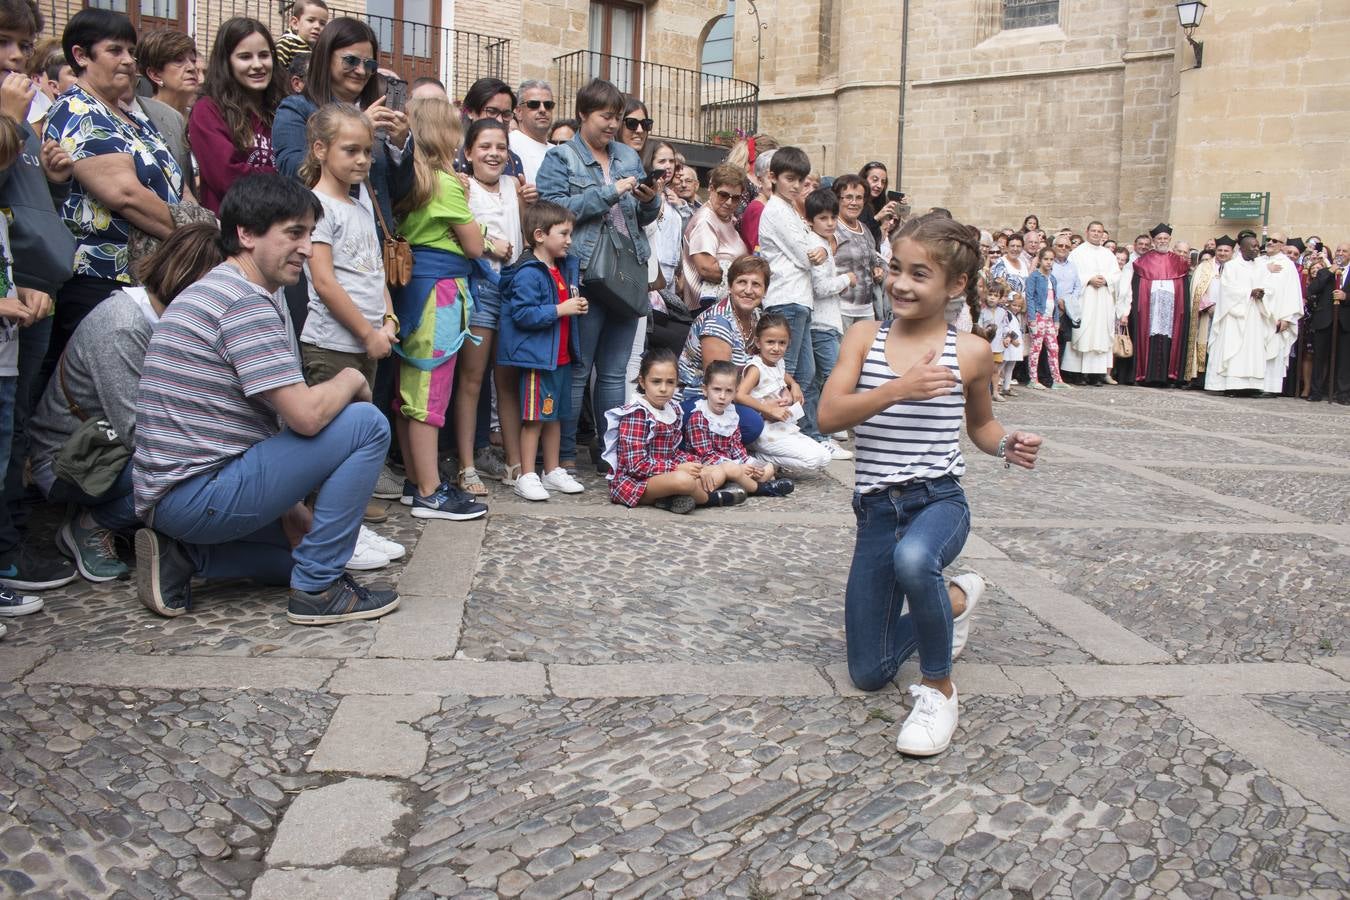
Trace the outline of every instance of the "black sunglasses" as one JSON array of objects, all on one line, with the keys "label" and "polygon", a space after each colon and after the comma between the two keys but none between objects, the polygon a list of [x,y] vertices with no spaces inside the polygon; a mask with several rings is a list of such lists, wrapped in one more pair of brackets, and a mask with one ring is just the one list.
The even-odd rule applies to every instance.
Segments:
[{"label": "black sunglasses", "polygon": [[555,107],[555,102],[551,100],[528,100],[521,103],[530,110],[539,110],[541,107],[547,111],[552,111]]},{"label": "black sunglasses", "polygon": [[654,120],[650,118],[639,119],[634,117],[625,117],[623,120],[624,127],[631,131],[636,131],[640,128],[644,131],[650,133],[654,124]]},{"label": "black sunglasses", "polygon": [[340,61],[346,70],[354,70],[359,67],[364,69],[367,74],[373,74],[377,71],[378,63],[376,59],[372,58],[363,58],[354,54],[346,54],[340,57]]}]

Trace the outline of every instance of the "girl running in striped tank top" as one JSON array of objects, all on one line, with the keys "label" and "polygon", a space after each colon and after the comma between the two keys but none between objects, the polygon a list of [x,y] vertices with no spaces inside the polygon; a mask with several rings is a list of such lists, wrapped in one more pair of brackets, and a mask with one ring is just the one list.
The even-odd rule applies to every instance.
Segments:
[{"label": "girl running in striped tank top", "polygon": [[952,661],[965,644],[971,613],[984,586],[977,575],[958,576],[950,593],[942,571],[957,558],[969,531],[970,511],[958,479],[966,470],[959,443],[962,414],[971,441],[984,452],[1030,470],[1042,440],[1034,434],[1006,431],[994,418],[988,389],[994,366],[989,343],[948,326],[947,307],[975,297],[981,257],[978,231],[947,218],[930,215],[908,221],[896,234],[884,289],[895,313],[891,323],[861,322],[848,329],[837,364],[822,393],[818,424],[824,434],[853,427],[856,433],[854,510],[858,528],[844,605],[849,676],[861,690],[877,690],[888,684],[906,659],[918,652],[922,680],[909,688],[916,702],[897,737],[897,750],[915,756],[934,756],[948,747],[958,721],[958,696],[951,678]]}]

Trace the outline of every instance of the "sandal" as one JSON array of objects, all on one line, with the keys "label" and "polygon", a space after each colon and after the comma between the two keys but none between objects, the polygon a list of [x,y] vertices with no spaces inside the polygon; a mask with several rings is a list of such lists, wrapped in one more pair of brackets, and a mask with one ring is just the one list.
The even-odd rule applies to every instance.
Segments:
[{"label": "sandal", "polygon": [[513,486],[522,473],[522,466],[518,464],[514,465],[507,465],[501,478],[502,483],[507,486]]},{"label": "sandal", "polygon": [[460,470],[458,477],[458,486],[473,497],[485,497],[490,493],[479,476],[475,468],[470,467]]}]

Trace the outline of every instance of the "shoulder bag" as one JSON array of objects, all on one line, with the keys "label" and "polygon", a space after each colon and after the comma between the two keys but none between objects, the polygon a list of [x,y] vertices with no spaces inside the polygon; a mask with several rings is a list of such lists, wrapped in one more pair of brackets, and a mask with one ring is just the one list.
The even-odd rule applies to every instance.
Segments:
[{"label": "shoulder bag", "polygon": [[377,193],[369,184],[372,202],[383,233],[382,252],[383,265],[388,286],[395,288],[403,287],[411,281],[413,261],[411,246],[404,238],[390,229],[384,217]]},{"label": "shoulder bag", "polygon": [[[634,241],[616,229],[606,212],[602,217],[599,236],[589,261],[581,276],[582,293],[618,318],[631,319],[643,318],[651,312],[646,266],[638,261]],[[582,168],[586,168],[576,151],[568,145],[564,145]]]},{"label": "shoulder bag", "polygon": [[71,396],[66,383],[63,352],[58,364],[58,381],[68,409],[81,423],[61,448],[54,463],[54,471],[57,477],[73,485],[90,497],[100,497],[112,488],[131,456],[131,450],[123,444],[110,422],[105,419],[95,419],[85,414]]}]

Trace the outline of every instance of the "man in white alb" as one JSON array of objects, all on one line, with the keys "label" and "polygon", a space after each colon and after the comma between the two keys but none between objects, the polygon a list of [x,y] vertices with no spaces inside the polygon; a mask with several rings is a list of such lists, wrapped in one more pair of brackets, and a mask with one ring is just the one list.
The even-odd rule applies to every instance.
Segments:
[{"label": "man in white alb", "polygon": [[1113,361],[1112,353],[1116,321],[1120,318],[1114,288],[1119,271],[1114,253],[1104,246],[1106,231],[1102,223],[1094,221],[1087,228],[1085,241],[1069,254],[1068,260],[1076,269],[1080,286],[1078,324],[1066,346],[1061,366],[1065,372],[1082,374],[1088,384],[1103,384]]},{"label": "man in white alb", "polygon": [[535,184],[537,173],[550,147],[547,141],[548,132],[553,120],[555,103],[551,86],[546,81],[528,80],[521,84],[517,92],[518,102],[514,112],[517,128],[510,133],[509,140],[510,149],[518,155],[522,161],[526,182]]},{"label": "man in white alb", "polygon": [[1259,245],[1255,232],[1243,231],[1238,238],[1239,255],[1226,263],[1220,280],[1219,297],[1214,310],[1205,381],[1206,391],[1262,391],[1265,385],[1267,332],[1274,330],[1268,326],[1263,304],[1264,290],[1257,284]]},{"label": "man in white alb", "polygon": [[1290,352],[1297,339],[1298,323],[1303,314],[1302,284],[1296,266],[1284,252],[1287,241],[1283,232],[1274,232],[1268,238],[1265,258],[1257,260],[1255,284],[1265,291],[1263,304],[1267,320],[1265,394],[1280,396],[1289,364]]}]

